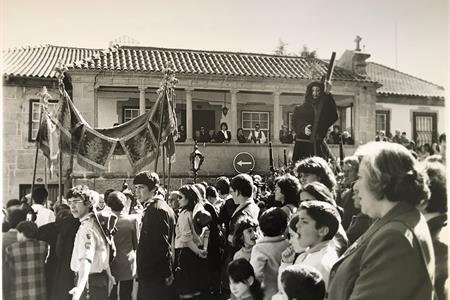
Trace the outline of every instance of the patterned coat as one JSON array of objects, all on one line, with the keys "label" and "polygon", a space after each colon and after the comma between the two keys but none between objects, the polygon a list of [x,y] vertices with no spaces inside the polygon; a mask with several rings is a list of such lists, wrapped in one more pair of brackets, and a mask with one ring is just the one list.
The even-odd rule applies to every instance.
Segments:
[{"label": "patterned coat", "polygon": [[48,252],[48,243],[36,240],[27,240],[29,241],[18,242],[6,247],[4,255],[4,265],[3,267],[5,272],[3,278],[3,283],[7,288],[7,295],[4,295],[4,299],[21,299],[26,300],[31,299],[35,300],[42,299],[47,299],[46,295],[45,274],[45,263]]}]

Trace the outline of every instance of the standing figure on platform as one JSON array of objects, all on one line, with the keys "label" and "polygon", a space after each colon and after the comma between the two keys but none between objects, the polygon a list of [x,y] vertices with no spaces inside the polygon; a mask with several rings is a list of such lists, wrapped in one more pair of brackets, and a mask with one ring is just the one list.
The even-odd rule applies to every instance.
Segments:
[{"label": "standing figure on platform", "polygon": [[324,140],[328,129],[331,125],[335,123],[338,118],[336,105],[331,93],[331,84],[328,82],[323,83],[317,82],[312,82],[307,87],[305,98],[305,102],[295,108],[293,116],[293,125],[296,135],[293,157],[293,163],[297,161],[310,156],[318,156],[322,157],[326,160],[332,156],[330,151]]}]

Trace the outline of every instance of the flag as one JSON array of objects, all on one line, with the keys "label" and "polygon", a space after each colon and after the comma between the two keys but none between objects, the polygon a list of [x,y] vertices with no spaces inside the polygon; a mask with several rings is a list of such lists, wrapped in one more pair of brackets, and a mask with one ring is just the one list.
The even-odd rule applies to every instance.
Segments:
[{"label": "flag", "polygon": [[59,132],[48,111],[46,108],[43,108],[39,127],[36,139],[37,146],[42,152],[45,157],[47,157],[50,170],[50,176],[53,172],[53,162],[58,159],[59,149],[58,143],[59,141]]}]

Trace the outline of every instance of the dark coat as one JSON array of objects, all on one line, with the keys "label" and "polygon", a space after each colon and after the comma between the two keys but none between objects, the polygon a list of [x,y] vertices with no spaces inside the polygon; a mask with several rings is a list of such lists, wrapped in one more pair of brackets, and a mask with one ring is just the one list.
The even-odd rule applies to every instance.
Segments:
[{"label": "dark coat", "polygon": [[[296,140],[293,157],[293,162],[314,155],[314,149],[312,141],[315,141],[317,148],[317,155],[327,159],[331,154],[324,141],[329,127],[336,122],[338,118],[336,105],[332,95],[322,93],[318,101],[313,103],[311,92],[312,86],[317,85],[317,83],[313,83],[308,85],[304,104],[295,107],[292,120],[294,130],[296,134]],[[312,125],[312,135],[308,137],[305,133],[305,129],[308,125]],[[319,113],[320,117],[315,115],[315,106]],[[300,139],[304,141],[299,141]]]},{"label": "dark coat", "polygon": [[435,256],[436,275],[435,280],[435,288],[438,299],[447,299],[447,295],[448,293],[446,283],[448,276],[448,244],[440,239],[440,234],[443,227],[447,226],[447,214],[441,214],[437,216],[428,220],[427,223],[429,227],[433,244]]},{"label": "dark coat", "polygon": [[74,272],[70,269],[70,265],[75,237],[80,225],[79,219],[75,218],[71,215],[62,220],[58,225],[58,233],[55,250],[57,259],[56,264],[55,276],[53,280],[53,288],[51,292],[50,299],[54,300],[73,299],[69,292],[74,286]]},{"label": "dark coat", "polygon": [[172,275],[172,244],[174,236],[175,224],[175,213],[164,200],[156,198],[145,208],[137,251],[137,273],[139,280],[160,282]]},{"label": "dark coat", "polygon": [[216,134],[215,138],[215,142],[220,143],[226,142],[230,142],[231,138],[231,131],[227,131],[227,139],[225,139],[225,137],[222,131],[218,131]]},{"label": "dark coat", "polygon": [[343,255],[335,264],[330,273],[327,299],[338,300],[360,299],[369,300],[391,299],[400,300],[421,300],[432,299],[434,271],[434,261],[433,248],[430,233],[425,218],[416,208],[405,203],[400,202],[383,217],[374,223]]}]

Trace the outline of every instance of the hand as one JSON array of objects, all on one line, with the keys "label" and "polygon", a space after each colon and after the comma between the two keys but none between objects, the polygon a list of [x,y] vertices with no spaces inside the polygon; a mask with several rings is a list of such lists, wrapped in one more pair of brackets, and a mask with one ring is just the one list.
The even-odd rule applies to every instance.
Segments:
[{"label": "hand", "polygon": [[69,291],[69,294],[72,294],[72,300],[78,300],[80,299],[83,292],[84,288],[79,287],[75,287]]},{"label": "hand", "polygon": [[331,81],[325,81],[324,92],[325,94],[329,94],[331,91],[332,85]]},{"label": "hand", "polygon": [[282,253],[282,262],[289,263],[293,263],[295,258],[295,252],[293,246],[289,246],[289,247],[285,249]]},{"label": "hand", "polygon": [[306,126],[305,129],[305,135],[310,136],[312,132],[312,125],[310,124]]},{"label": "hand", "polygon": [[116,283],[116,282],[115,278],[111,275],[108,274],[108,296],[111,292],[113,287]]},{"label": "hand", "polygon": [[206,258],[207,256],[207,251],[203,249],[199,249],[197,253],[198,256],[202,258]]},{"label": "hand", "polygon": [[168,286],[172,285],[172,284],[174,280],[174,276],[172,273],[169,277],[165,278],[165,282],[166,286]]}]

